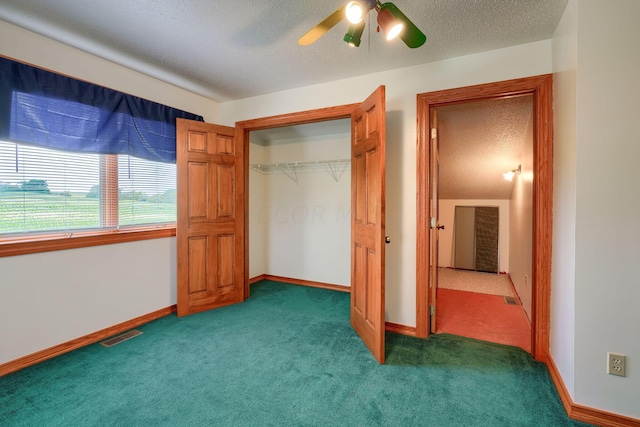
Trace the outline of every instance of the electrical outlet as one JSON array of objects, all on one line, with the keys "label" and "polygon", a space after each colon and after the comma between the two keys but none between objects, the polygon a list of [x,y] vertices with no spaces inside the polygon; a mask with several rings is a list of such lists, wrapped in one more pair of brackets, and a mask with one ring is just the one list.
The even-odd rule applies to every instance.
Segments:
[{"label": "electrical outlet", "polygon": [[608,374],[626,377],[625,372],[626,356],[621,354],[612,353],[608,352],[608,365],[607,363]]}]

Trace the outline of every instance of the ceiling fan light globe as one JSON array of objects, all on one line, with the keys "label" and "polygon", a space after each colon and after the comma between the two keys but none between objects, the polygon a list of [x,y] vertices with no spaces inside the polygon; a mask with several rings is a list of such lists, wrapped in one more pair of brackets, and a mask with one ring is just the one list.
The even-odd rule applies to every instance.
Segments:
[{"label": "ceiling fan light globe", "polygon": [[[426,41],[426,37],[418,27],[394,4],[391,2],[387,2],[379,5],[379,16],[382,11],[391,16],[395,21],[403,24],[403,28],[398,35],[409,48],[416,48],[422,46]],[[385,29],[385,35],[389,33]]]},{"label": "ceiling fan light globe", "polygon": [[347,5],[345,9],[345,15],[348,21],[352,24],[357,24],[362,22],[365,13],[364,8],[358,1],[350,1]]},{"label": "ceiling fan light globe", "polygon": [[395,18],[390,11],[385,9],[381,9],[378,13],[377,21],[380,27],[383,31],[387,40],[391,40],[397,37],[401,33],[404,28],[403,23]]},{"label": "ceiling fan light globe", "polygon": [[403,31],[404,27],[405,26],[401,23],[396,23],[386,34],[386,39],[390,41],[394,39]]}]

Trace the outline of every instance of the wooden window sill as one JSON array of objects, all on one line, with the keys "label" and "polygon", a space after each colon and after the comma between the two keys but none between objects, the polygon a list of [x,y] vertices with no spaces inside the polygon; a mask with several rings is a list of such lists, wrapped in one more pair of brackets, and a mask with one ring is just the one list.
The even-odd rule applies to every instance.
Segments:
[{"label": "wooden window sill", "polygon": [[12,256],[69,249],[137,241],[144,240],[171,237],[176,236],[176,228],[174,224],[170,226],[158,227],[132,228],[120,230],[98,230],[69,233],[60,233],[23,237],[0,238],[0,257]]}]

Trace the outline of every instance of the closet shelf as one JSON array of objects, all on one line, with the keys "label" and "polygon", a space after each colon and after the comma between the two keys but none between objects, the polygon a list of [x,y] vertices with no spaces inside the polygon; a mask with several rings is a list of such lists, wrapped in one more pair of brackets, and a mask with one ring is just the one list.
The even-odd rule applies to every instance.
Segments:
[{"label": "closet shelf", "polygon": [[335,160],[322,160],[308,161],[286,162],[263,164],[262,163],[250,164],[250,168],[255,171],[264,175],[269,175],[278,173],[282,173],[298,185],[298,173],[311,172],[321,170],[326,171],[337,183],[346,170],[350,169],[351,164],[350,160],[340,159]]}]

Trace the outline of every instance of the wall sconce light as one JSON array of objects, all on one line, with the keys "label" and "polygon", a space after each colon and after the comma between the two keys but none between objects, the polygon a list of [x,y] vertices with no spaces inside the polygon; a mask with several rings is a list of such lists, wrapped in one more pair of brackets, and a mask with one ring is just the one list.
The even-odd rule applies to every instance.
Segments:
[{"label": "wall sconce light", "polygon": [[504,173],[503,174],[504,179],[508,181],[512,181],[514,176],[517,174],[518,175],[522,174],[521,173],[521,165],[519,165],[517,169],[510,170]]}]

